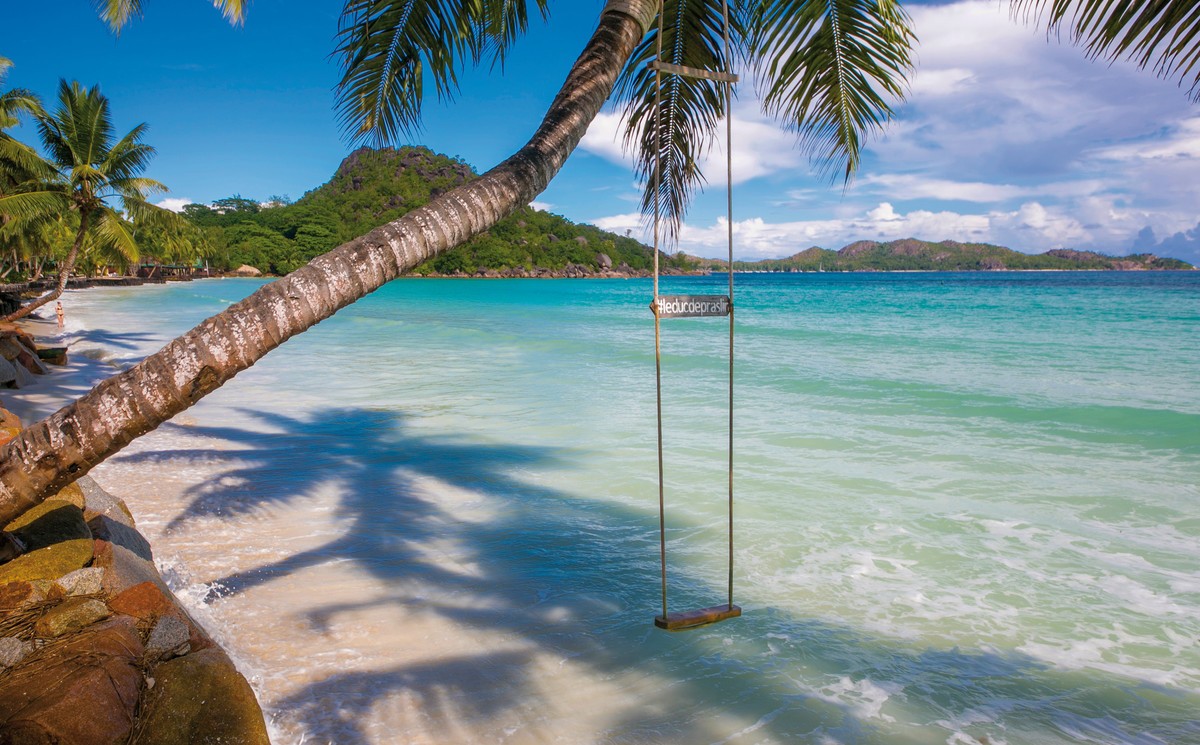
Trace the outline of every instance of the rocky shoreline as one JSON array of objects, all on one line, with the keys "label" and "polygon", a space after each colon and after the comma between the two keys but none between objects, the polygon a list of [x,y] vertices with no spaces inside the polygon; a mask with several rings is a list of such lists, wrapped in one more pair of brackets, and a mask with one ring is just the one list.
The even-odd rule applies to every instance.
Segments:
[{"label": "rocky shoreline", "polygon": [[[0,743],[57,743],[61,745],[232,743],[256,745],[269,743],[263,713],[248,682],[217,643],[187,612],[157,571],[149,543],[139,531],[127,506],[85,476],[3,527],[0,555],[17,544],[24,552],[0,565]],[[21,420],[0,407],[0,445],[20,433]]]}]

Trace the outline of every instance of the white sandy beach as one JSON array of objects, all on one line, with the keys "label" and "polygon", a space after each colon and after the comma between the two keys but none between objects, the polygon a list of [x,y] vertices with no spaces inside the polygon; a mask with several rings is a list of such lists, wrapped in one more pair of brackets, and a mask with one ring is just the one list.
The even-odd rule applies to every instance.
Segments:
[{"label": "white sandy beach", "polygon": [[[576,592],[525,577],[498,589],[460,525],[485,525],[514,508],[494,493],[464,487],[428,474],[388,474],[389,466],[366,476],[378,488],[402,488],[421,511],[378,514],[403,544],[404,520],[423,521],[423,515],[453,516],[419,528],[424,540],[403,550],[402,578],[371,569],[373,562],[392,562],[370,536],[360,550],[381,554],[358,562],[346,555],[361,518],[343,510],[349,485],[334,477],[307,482],[306,463],[322,446],[303,433],[281,433],[273,423],[245,413],[262,390],[253,370],[159,430],[140,439],[89,474],[107,490],[125,499],[153,546],[160,569],[195,617],[226,647],[255,687],[276,743],[590,742],[630,713],[673,742],[675,729],[713,739],[754,722],[699,718],[665,684],[635,665],[638,656],[603,650],[588,625],[612,626],[627,604],[622,598]],[[67,330],[59,334],[52,323],[35,322],[36,332],[71,344],[70,363],[28,389],[4,395],[5,402],[27,422],[45,416],[153,347],[136,330],[109,328],[98,336],[89,332],[106,325],[104,316],[91,314],[86,303],[105,290],[70,294]],[[194,516],[197,499],[213,493],[272,494],[277,487],[293,491],[285,505],[267,502],[232,520],[221,514]],[[340,457],[353,472],[355,422],[348,420],[321,434],[339,454],[319,467],[337,469]],[[649,636],[649,615],[632,621]],[[597,671],[596,656],[615,668]],[[139,340],[130,348],[126,334]]]}]

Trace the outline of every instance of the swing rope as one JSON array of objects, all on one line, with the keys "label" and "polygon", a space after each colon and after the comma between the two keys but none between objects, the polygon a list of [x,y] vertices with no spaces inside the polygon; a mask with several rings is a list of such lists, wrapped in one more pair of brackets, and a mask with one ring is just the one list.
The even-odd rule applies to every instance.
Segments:
[{"label": "swing rope", "polygon": [[[651,66],[655,71],[655,142],[653,211],[654,273],[653,281],[655,328],[656,391],[662,617],[655,618],[656,625],[672,630],[689,628],[740,615],[740,608],[733,605],[733,565],[734,555],[733,532],[733,424],[734,408],[733,393],[734,353],[733,280],[733,237],[732,122],[731,117],[732,87],[738,76],[725,72],[699,70],[682,66],[680,57],[682,16],[686,0],[679,0],[676,23],[675,56],[673,63],[662,62],[664,28],[663,13],[659,12],[656,57]],[[665,516],[665,491],[663,443],[660,279],[662,159],[662,89],[664,72],[678,76],[700,77],[717,81],[722,85],[726,124],[728,282],[727,313],[729,320],[728,437],[728,569],[727,602],[725,606],[671,616],[668,611],[668,591]],[[728,0],[722,0],[723,38],[726,65],[731,61],[730,29]],[[673,135],[675,122],[671,119],[669,135]]]}]

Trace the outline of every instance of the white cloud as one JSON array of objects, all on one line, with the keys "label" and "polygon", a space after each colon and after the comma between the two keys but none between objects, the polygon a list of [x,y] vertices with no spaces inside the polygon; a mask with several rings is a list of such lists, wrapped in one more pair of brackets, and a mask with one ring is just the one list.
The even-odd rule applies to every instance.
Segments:
[{"label": "white cloud", "polygon": [[182,212],[183,207],[194,202],[194,200],[187,198],[168,198],[156,203],[156,206],[178,213]]},{"label": "white cloud", "polygon": [[1049,40],[1041,29],[1012,22],[1006,9],[992,0],[972,0],[945,5],[913,6],[911,11],[919,40],[919,63],[909,100],[883,142],[872,148],[886,169],[922,170],[942,174],[970,174],[964,181],[1011,183],[1024,177],[1059,180],[1080,173],[1086,153],[1098,143],[1154,134],[1166,123],[1190,115],[1187,97],[1175,86],[1122,61],[1110,65],[1088,61],[1081,49]]},{"label": "white cloud", "polygon": [[[1158,236],[1191,229],[1200,210],[1200,191],[1191,187],[1200,159],[1200,119],[1182,89],[1126,62],[1090,62],[1082,50],[1046,37],[1042,29],[1013,22],[1006,7],[989,0],[971,0],[949,4],[912,6],[911,11],[919,40],[919,66],[910,95],[884,139],[873,145],[866,169],[849,194],[914,207],[922,200],[975,203],[987,218],[990,241],[1041,251],[1059,244],[1117,252],[1129,249],[1140,230],[1150,225]],[[953,234],[926,238],[961,238]]]},{"label": "white cloud", "polygon": [[[758,101],[735,103],[733,121],[732,173],[735,184],[771,174],[805,168],[805,158],[795,149],[795,135],[783,130],[760,115],[757,110]],[[584,150],[631,169],[635,167],[635,159],[623,147],[624,118],[620,114],[604,112],[597,116],[590,126],[581,143]],[[725,182],[726,160],[725,129],[722,123],[718,128],[718,135],[699,161],[700,168],[710,184],[721,184]]]},{"label": "white cloud", "polygon": [[888,198],[898,200],[931,199],[943,201],[960,201],[995,204],[1012,200],[1037,196],[1068,197],[1087,197],[1112,187],[1112,183],[1099,179],[1085,179],[1020,186],[1009,184],[998,184],[974,181],[959,181],[914,174],[870,174],[858,182],[859,190],[871,193],[879,193]]},{"label": "white cloud", "polygon": [[535,200],[529,203],[529,205],[532,209],[542,211],[548,211],[555,206],[552,203]]},{"label": "white cloud", "polygon": [[[908,96],[882,138],[870,144],[859,176],[844,193],[822,187],[794,147],[796,137],[763,119],[747,85],[734,112],[735,182],[741,183],[737,213],[759,216],[735,222],[741,256],[785,256],[814,243],[835,248],[858,239],[886,240],[911,236],[932,240],[986,241],[1034,252],[1059,247],[1125,252],[1149,228],[1154,236],[1172,236],[1196,229],[1200,192],[1192,186],[1200,163],[1200,117],[1181,88],[1123,60],[1112,63],[1087,61],[1084,50],[1048,38],[1042,29],[1012,21],[1007,8],[990,0],[965,0],[961,2],[910,6],[918,39],[918,68]],[[716,255],[723,252],[725,223],[712,217],[724,211],[723,199],[696,202],[711,224],[693,218],[683,229],[683,249]],[[620,150],[618,115],[605,114],[586,135],[583,148],[630,169],[633,161]],[[612,228],[644,232],[641,216],[631,213],[606,217]],[[722,184],[722,152],[716,149],[705,162],[711,184]]]},{"label": "white cloud", "polygon": [[586,221],[604,230],[623,235],[628,234],[640,240],[648,245],[652,245],[653,241],[652,229],[643,219],[642,215],[638,212],[630,212],[592,219]]},{"label": "white cloud", "polygon": [[890,203],[884,202],[877,207],[867,212],[867,217],[873,220],[883,222],[888,222],[903,219],[901,215],[897,214]]},{"label": "white cloud", "polygon": [[929,198],[941,200],[955,200],[985,203],[1001,201],[1027,194],[1028,189],[1011,185],[979,182],[966,182],[908,174],[875,174],[866,176],[860,182],[863,187],[879,186],[887,190],[889,196],[898,199],[916,199]]},{"label": "white cloud", "polygon": [[[842,216],[825,219],[773,222],[757,217],[734,222],[735,257],[744,259],[773,258],[790,255],[813,245],[836,249],[857,240],[887,241],[910,237],[936,241],[945,240],[998,243],[1017,250],[1036,253],[1054,248],[1075,247],[1094,242],[1109,226],[1091,227],[1061,208],[1030,200],[1011,210],[991,210],[973,213],[916,209],[903,213],[887,202]],[[685,223],[681,231],[680,247],[689,253],[708,257],[724,255],[727,237],[727,222],[723,217],[706,226]],[[645,241],[650,238],[639,213],[624,213],[590,221],[599,227],[621,233],[630,230]],[[1131,215],[1102,200],[1088,206],[1093,211],[1105,211],[1109,220],[1127,229],[1145,215]]]},{"label": "white cloud", "polygon": [[1179,121],[1169,128],[1166,134],[1156,133],[1160,136],[1098,149],[1091,153],[1094,157],[1104,160],[1128,161],[1167,160],[1183,159],[1194,160],[1200,157],[1200,115]]},{"label": "white cloud", "polygon": [[933,68],[918,70],[913,78],[911,86],[911,95],[921,97],[946,95],[962,91],[971,86],[975,81],[974,72],[961,66],[941,69]]}]

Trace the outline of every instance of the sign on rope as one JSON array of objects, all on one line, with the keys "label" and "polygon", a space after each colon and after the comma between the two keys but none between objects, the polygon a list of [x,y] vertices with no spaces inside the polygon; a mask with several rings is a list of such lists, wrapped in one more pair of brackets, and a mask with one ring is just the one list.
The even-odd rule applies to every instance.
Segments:
[{"label": "sign on rope", "polygon": [[662,295],[657,297],[657,309],[652,303],[652,310],[655,310],[659,318],[712,317],[728,316],[730,312],[730,298],[726,295]]}]

